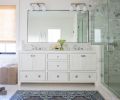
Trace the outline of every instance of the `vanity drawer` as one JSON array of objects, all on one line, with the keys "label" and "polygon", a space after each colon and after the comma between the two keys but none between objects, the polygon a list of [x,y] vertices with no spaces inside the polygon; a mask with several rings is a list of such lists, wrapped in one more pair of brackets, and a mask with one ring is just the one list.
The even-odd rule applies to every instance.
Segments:
[{"label": "vanity drawer", "polygon": [[61,61],[59,62],[55,61],[57,62],[51,61],[49,61],[48,64],[48,70],[67,70],[67,65],[68,65],[66,61],[62,62]]},{"label": "vanity drawer", "polygon": [[45,80],[45,72],[32,72],[27,71],[23,72],[20,72],[20,80],[23,81],[41,81]]},{"label": "vanity drawer", "polygon": [[59,81],[63,81],[62,82],[68,81],[68,73],[66,72],[67,73],[63,72],[48,72],[48,81],[57,81],[55,82]]},{"label": "vanity drawer", "polygon": [[59,60],[67,60],[67,54],[48,54],[48,59],[49,59],[52,60],[50,59]]},{"label": "vanity drawer", "polygon": [[71,72],[70,75],[70,81],[77,82],[83,82],[81,83],[86,82],[95,82],[96,80],[96,73],[92,72],[89,73],[85,72],[87,73],[83,72]]}]

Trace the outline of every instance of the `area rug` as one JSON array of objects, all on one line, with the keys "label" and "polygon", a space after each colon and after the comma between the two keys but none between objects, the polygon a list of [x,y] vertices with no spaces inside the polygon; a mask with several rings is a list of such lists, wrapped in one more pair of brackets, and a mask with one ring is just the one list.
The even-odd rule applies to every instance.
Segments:
[{"label": "area rug", "polygon": [[10,100],[105,100],[98,91],[30,91],[32,90],[27,91],[21,90],[17,90],[19,91],[15,91],[17,92],[12,96]]}]

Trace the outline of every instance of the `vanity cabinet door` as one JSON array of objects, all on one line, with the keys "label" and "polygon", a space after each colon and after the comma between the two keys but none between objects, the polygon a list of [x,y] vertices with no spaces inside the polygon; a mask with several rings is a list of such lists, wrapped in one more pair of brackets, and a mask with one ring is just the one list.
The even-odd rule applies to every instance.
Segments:
[{"label": "vanity cabinet door", "polygon": [[21,64],[20,69],[23,70],[45,70],[45,54],[21,54],[20,57],[20,66]]},{"label": "vanity cabinet door", "polygon": [[20,70],[32,70],[32,56],[34,55],[30,54],[20,54]]},{"label": "vanity cabinet door", "polygon": [[70,54],[70,69],[73,70],[96,70],[96,54],[94,53],[90,53],[88,54]]},{"label": "vanity cabinet door", "polygon": [[45,54],[34,54],[34,56],[32,60],[33,64],[33,70],[45,70]]},{"label": "vanity cabinet door", "polygon": [[92,53],[94,54],[81,54],[80,56],[81,66],[88,68],[92,69],[90,70],[96,69],[96,61],[97,63],[96,58],[96,54]]}]

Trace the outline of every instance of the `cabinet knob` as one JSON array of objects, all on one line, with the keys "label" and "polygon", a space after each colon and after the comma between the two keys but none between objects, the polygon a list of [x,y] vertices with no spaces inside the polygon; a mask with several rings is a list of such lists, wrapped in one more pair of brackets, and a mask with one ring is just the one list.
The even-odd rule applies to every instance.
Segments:
[{"label": "cabinet knob", "polygon": [[91,75],[90,75],[87,77],[91,78]]},{"label": "cabinet knob", "polygon": [[35,55],[31,55],[31,57],[35,57]]},{"label": "cabinet knob", "polygon": [[25,75],[25,79],[26,78],[29,76]]},{"label": "cabinet knob", "polygon": [[76,75],[75,78],[78,78],[78,75]]},{"label": "cabinet knob", "polygon": [[86,55],[81,55],[81,57],[86,57]]},{"label": "cabinet knob", "polygon": [[58,78],[61,76],[57,75],[57,79]]},{"label": "cabinet knob", "polygon": [[56,66],[59,67],[59,65]]},{"label": "cabinet knob", "polygon": [[38,78],[42,77],[40,76],[42,75],[38,75]]}]

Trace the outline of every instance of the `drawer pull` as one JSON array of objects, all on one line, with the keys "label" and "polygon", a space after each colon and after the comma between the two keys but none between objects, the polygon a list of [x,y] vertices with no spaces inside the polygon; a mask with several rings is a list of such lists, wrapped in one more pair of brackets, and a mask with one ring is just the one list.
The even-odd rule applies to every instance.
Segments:
[{"label": "drawer pull", "polygon": [[90,75],[87,77],[91,78],[91,75]]},{"label": "drawer pull", "polygon": [[57,75],[57,79],[58,78],[61,76]]},{"label": "drawer pull", "polygon": [[75,78],[78,78],[78,75],[76,75]]},{"label": "drawer pull", "polygon": [[59,59],[59,56],[57,56],[57,59]]},{"label": "drawer pull", "polygon": [[42,75],[38,75],[38,78],[42,77],[40,76]]},{"label": "drawer pull", "polygon": [[59,65],[56,66],[59,67]]},{"label": "drawer pull", "polygon": [[86,55],[81,55],[81,57],[86,57]]},{"label": "drawer pull", "polygon": [[25,79],[26,78],[29,76],[25,75]]},{"label": "drawer pull", "polygon": [[35,57],[35,55],[31,55],[31,57]]}]

